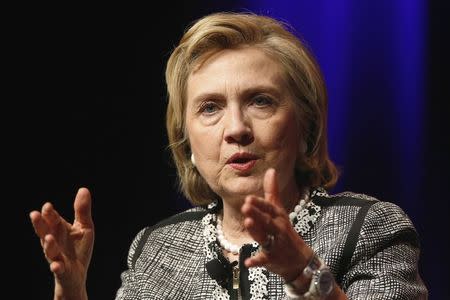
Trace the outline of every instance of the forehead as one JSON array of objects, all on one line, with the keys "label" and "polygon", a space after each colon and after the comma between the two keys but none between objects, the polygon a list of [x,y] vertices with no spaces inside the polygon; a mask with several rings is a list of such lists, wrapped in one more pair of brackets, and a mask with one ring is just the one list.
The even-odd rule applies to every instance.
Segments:
[{"label": "forehead", "polygon": [[195,96],[194,94],[206,92],[213,88],[220,88],[231,84],[235,88],[240,88],[244,89],[257,86],[268,86],[275,88],[284,89],[285,85],[283,69],[281,64],[260,49],[253,47],[235,49],[228,49],[220,51],[209,56],[194,67],[188,78],[188,98]]}]

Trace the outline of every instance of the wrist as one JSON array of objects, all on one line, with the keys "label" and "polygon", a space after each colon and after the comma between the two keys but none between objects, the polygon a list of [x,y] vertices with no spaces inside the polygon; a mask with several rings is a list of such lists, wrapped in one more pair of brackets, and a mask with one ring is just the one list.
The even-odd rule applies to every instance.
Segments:
[{"label": "wrist", "polygon": [[284,288],[285,292],[289,299],[323,299],[332,293],[335,285],[334,278],[331,272],[320,257],[313,253],[313,256],[307,265],[303,270],[298,277],[291,281],[285,283]]},{"label": "wrist", "polygon": [[[312,259],[314,259],[315,254],[312,252],[311,256],[303,269],[296,268],[298,272],[295,272],[293,276],[285,277],[285,290],[287,295],[291,294],[291,297],[295,296],[292,294],[303,294],[307,292],[309,288],[312,276],[308,275],[308,271],[305,271],[311,263]],[[287,293],[290,291],[292,293]]]},{"label": "wrist", "polygon": [[54,300],[87,300],[88,298],[87,291],[85,286],[81,286],[78,288],[64,288],[60,285],[56,284],[58,285],[55,285],[54,294]]}]

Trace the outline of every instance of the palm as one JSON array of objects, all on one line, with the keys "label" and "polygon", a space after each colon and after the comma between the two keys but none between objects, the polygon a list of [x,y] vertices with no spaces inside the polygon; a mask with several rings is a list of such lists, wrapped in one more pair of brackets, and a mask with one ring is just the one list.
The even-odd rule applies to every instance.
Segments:
[{"label": "palm", "polygon": [[94,237],[94,228],[83,224],[77,221],[71,224],[62,219],[62,225],[54,233],[55,238],[61,250],[61,258],[65,267],[65,274],[86,274],[90,259],[92,254]]}]

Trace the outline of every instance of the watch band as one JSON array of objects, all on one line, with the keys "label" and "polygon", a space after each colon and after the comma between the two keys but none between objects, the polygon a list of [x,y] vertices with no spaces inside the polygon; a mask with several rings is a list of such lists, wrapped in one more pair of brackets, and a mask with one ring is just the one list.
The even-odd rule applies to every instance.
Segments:
[{"label": "watch band", "polygon": [[[322,259],[318,255],[314,254],[307,266],[304,269],[299,277],[289,283],[285,283],[284,288],[285,292],[289,299],[304,299],[311,300],[322,299],[330,294],[334,287],[334,278],[331,272]],[[299,279],[302,275],[311,280],[308,291],[302,295],[297,292],[301,288]]]}]

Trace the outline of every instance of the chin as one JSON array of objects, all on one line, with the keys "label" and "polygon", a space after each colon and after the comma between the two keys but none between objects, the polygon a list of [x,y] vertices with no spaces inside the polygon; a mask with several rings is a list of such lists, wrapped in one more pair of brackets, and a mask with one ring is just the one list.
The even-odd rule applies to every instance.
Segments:
[{"label": "chin", "polygon": [[224,187],[228,194],[233,195],[244,197],[248,195],[254,195],[263,194],[263,183],[261,177],[254,177],[248,176],[250,177],[241,177],[230,180]]}]

